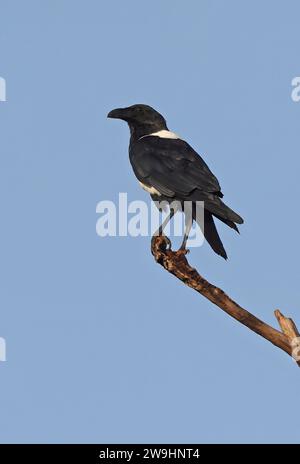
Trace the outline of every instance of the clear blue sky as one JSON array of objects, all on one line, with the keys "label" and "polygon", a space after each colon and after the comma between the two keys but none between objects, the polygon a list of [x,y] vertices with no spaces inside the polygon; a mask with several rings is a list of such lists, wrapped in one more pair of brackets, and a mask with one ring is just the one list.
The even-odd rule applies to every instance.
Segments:
[{"label": "clear blue sky", "polygon": [[277,307],[300,323],[299,246],[299,148],[300,103],[291,101],[291,79],[300,74],[300,2],[196,0],[141,1],[1,0],[0,75],[7,80],[7,103],[0,102],[1,147],[0,168],[1,244],[0,334],[7,342],[7,363],[0,363],[0,442],[184,442],[300,442],[300,371],[287,355],[246,329],[156,265],[150,253],[148,238],[99,238],[95,231],[97,201],[117,198],[118,192],[128,192],[129,199],[148,199],[135,180],[128,161],[128,129],[123,123],[105,119],[109,109],[141,102],[154,106],[167,117],[169,127],[187,139],[205,158],[220,180],[226,201],[246,218],[240,236],[218,225],[230,258],[226,263],[206,246],[192,250],[190,260],[204,276],[223,288],[242,305],[276,327],[273,311]]}]

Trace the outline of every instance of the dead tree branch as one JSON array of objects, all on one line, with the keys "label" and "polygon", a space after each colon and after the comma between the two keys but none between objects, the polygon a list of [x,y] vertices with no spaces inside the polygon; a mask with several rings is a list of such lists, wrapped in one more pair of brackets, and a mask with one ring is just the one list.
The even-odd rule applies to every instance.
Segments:
[{"label": "dead tree branch", "polygon": [[295,324],[291,319],[287,318],[278,310],[275,311],[275,315],[281,328],[282,332],[265,323],[243,308],[228,296],[224,291],[208,282],[193,268],[189,264],[183,252],[179,251],[175,252],[171,250],[171,245],[169,240],[164,236],[156,236],[152,238],[151,249],[153,255],[156,261],[185,284],[201,294],[232,317],[294,358],[300,367],[300,334]]}]

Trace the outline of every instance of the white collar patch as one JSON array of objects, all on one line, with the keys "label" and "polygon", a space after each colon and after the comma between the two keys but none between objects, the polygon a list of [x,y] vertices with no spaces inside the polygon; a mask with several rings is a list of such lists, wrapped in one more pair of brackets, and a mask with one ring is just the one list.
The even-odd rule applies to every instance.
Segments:
[{"label": "white collar patch", "polygon": [[142,136],[139,140],[145,137],[152,136],[156,136],[161,138],[174,139],[180,139],[179,135],[171,131],[167,130],[162,130],[160,131]]}]

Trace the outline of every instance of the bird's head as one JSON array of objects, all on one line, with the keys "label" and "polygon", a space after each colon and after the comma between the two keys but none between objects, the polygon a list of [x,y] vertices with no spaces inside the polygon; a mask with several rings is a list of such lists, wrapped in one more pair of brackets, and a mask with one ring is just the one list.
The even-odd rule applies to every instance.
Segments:
[{"label": "bird's head", "polygon": [[138,138],[144,135],[167,129],[166,122],[163,116],[150,106],[143,104],[136,104],[129,107],[115,109],[109,112],[107,116],[109,118],[121,119],[127,122],[129,126],[131,133],[132,137]]}]

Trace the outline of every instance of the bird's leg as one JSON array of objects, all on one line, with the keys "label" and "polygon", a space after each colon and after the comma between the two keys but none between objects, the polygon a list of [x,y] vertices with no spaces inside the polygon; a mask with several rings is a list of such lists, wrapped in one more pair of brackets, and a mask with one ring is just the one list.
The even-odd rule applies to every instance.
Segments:
[{"label": "bird's leg", "polygon": [[164,235],[166,241],[168,246],[171,248],[171,242],[169,238],[163,234],[163,231],[166,226],[178,210],[179,208],[180,207],[176,204],[172,206],[170,206],[170,212],[166,219],[164,220],[158,229],[153,235],[152,241],[153,240],[155,236],[160,236]]},{"label": "bird's leg", "polygon": [[174,215],[176,211],[175,209],[171,208],[170,211],[169,215],[167,217],[162,223],[156,232],[154,232],[153,236],[158,236],[163,234],[163,231],[166,226],[170,220],[171,220]]},{"label": "bird's leg", "polygon": [[192,226],[193,222],[193,218],[191,213],[187,213],[186,215],[185,213],[185,230],[183,240],[181,245],[178,251],[185,251],[186,253],[186,245]]}]

